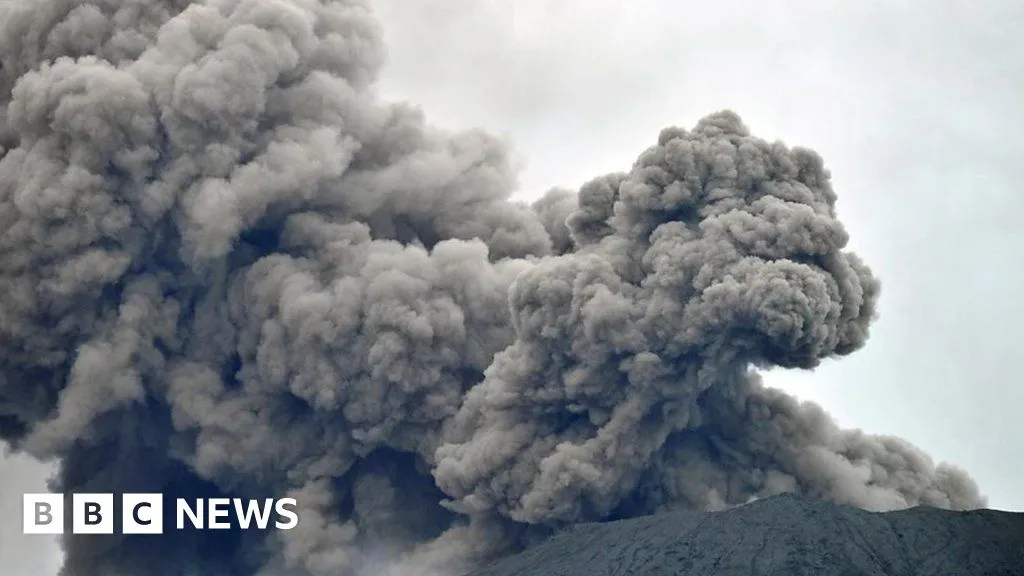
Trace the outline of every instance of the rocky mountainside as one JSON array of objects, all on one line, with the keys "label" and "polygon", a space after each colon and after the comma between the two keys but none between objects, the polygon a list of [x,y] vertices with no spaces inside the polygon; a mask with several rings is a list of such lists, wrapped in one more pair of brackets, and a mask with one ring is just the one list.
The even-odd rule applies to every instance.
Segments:
[{"label": "rocky mountainside", "polygon": [[578,525],[518,555],[506,558],[473,576],[884,576],[1024,576],[1024,514],[985,510],[959,512],[923,507],[887,513],[874,513],[838,504],[785,494],[716,513],[674,512],[616,522]]}]

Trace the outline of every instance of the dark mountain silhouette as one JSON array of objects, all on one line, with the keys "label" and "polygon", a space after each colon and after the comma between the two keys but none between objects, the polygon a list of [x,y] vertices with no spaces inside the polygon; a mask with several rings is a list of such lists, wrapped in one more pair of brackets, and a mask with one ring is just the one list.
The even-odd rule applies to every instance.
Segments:
[{"label": "dark mountain silhouette", "polygon": [[528,550],[502,560],[472,576],[874,576],[1024,576],[1024,514],[989,510],[953,511],[924,507],[877,514],[848,506],[786,494],[762,500],[725,511],[708,513],[681,511],[606,523],[577,525]]}]

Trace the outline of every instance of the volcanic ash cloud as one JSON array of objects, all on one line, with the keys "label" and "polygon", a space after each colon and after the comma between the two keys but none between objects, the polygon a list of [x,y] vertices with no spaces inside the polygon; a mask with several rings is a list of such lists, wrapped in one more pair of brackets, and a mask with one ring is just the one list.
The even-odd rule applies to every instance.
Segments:
[{"label": "volcanic ash cloud", "polygon": [[718,509],[787,490],[879,510],[922,504],[965,510],[986,504],[972,479],[901,440],[840,430],[821,409],[762,386],[754,369],[769,366],[812,368],[825,358],[849,354],[865,344],[880,288],[865,264],[848,251],[828,173],[815,152],[755,138],[732,111],[711,114],[690,130],[668,127],[628,171],[599,176],[576,191],[554,190],[531,205],[510,201],[516,179],[504,142],[481,131],[450,133],[431,127],[414,107],[383,102],[372,88],[385,55],[379,28],[365,2],[304,0],[114,1],[18,0],[0,6],[0,437],[36,457],[62,459],[54,491],[157,491],[184,496],[296,497],[301,525],[287,532],[176,532],[159,537],[66,537],[66,576],[231,574],[269,576],[452,574],[527,545],[566,524],[645,514],[671,507]]}]

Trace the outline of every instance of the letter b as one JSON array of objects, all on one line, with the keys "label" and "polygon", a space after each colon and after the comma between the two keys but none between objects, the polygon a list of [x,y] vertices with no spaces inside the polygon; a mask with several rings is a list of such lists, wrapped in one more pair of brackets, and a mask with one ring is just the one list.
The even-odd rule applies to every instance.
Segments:
[{"label": "letter b", "polygon": [[64,526],[64,502],[62,494],[23,494],[23,534],[62,534]]},{"label": "letter b", "polygon": [[113,534],[114,523],[113,518],[114,505],[113,494],[83,494],[75,493],[73,497],[72,532],[76,534]]}]

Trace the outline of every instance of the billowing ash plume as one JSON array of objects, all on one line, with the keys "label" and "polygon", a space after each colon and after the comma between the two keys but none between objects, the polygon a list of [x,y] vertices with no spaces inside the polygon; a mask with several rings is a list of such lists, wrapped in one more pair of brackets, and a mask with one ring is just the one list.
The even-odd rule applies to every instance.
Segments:
[{"label": "billowing ash plume", "polygon": [[65,575],[248,575],[451,574],[526,545],[569,523],[645,514],[669,507],[720,508],[788,490],[880,510],[925,504],[959,509],[985,505],[972,479],[900,440],[839,430],[822,410],[761,386],[753,367],[809,367],[864,345],[879,288],[865,264],[844,249],[848,236],[836,218],[828,174],[816,153],[754,138],[731,111],[709,115],[692,130],[667,128],[629,171],[596,178],[577,192],[553,191],[532,206],[509,201],[516,182],[503,142],[481,132],[448,133],[429,127],[415,108],[381,102],[372,88],[385,54],[377,24],[363,1],[277,0],[15,0],[0,8],[0,434],[18,449],[63,462],[53,489],[64,491],[160,491],[176,495],[295,496],[301,504],[299,528],[282,532],[171,532],[162,537],[68,537]]}]

